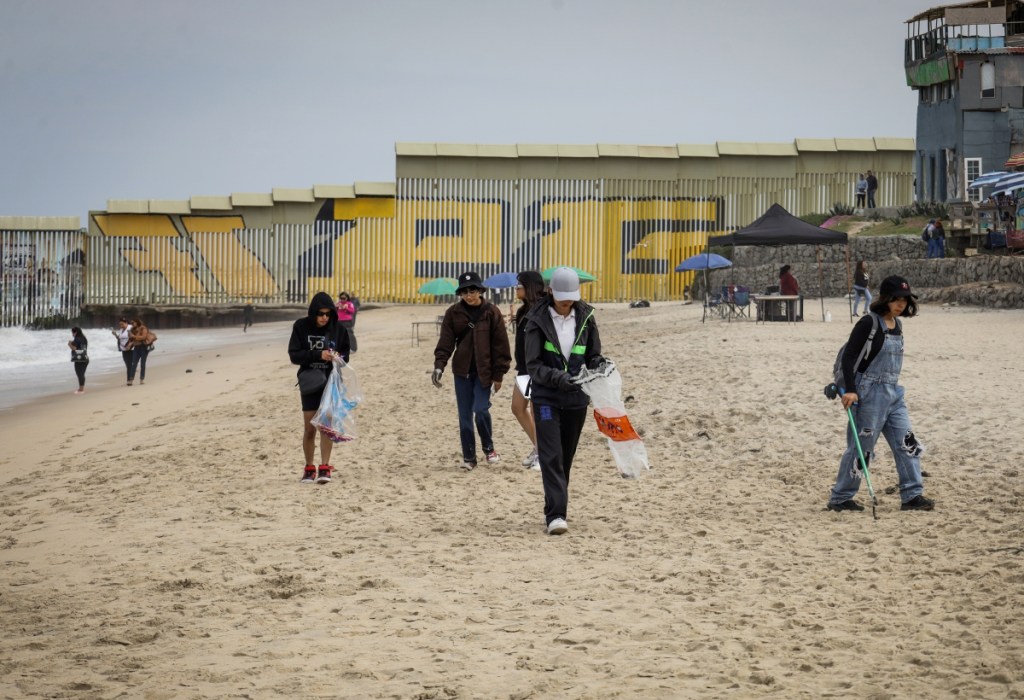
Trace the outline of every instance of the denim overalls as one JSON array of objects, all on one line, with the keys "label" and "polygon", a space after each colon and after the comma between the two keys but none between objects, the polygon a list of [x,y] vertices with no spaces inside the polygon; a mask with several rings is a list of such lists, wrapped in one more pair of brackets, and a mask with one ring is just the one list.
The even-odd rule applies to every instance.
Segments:
[{"label": "denim overalls", "polygon": [[[882,323],[885,333],[883,347],[863,374],[858,374],[856,381],[858,403],[852,410],[859,432],[860,443],[870,469],[872,465],[871,457],[880,432],[884,435],[894,456],[899,482],[901,502],[906,503],[923,492],[920,461],[924,448],[914,436],[904,398],[904,389],[897,384],[902,366],[903,352],[903,335],[891,335]],[[836,482],[831,493],[830,504],[838,504],[853,498],[860,486],[861,476],[852,429],[847,425],[847,447],[842,456]]]}]

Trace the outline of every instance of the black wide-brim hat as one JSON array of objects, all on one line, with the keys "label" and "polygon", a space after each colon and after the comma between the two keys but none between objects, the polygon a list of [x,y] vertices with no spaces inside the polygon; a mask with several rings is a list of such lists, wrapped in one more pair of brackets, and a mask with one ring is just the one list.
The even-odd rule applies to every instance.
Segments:
[{"label": "black wide-brim hat", "polygon": [[465,272],[459,275],[456,291],[456,294],[460,294],[467,289],[473,288],[486,289],[478,273],[474,272]]}]

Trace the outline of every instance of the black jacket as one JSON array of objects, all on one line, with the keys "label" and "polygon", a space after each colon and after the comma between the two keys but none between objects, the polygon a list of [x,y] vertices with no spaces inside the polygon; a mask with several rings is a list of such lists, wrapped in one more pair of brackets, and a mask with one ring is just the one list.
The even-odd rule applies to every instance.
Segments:
[{"label": "black jacket", "polygon": [[[898,318],[895,328],[891,330],[887,328],[884,321],[872,312],[859,319],[852,330],[844,350],[841,362],[844,379],[844,389],[855,386],[855,378],[857,373],[865,372],[871,362],[880,352],[884,344],[886,334],[901,335],[902,327]],[[879,328],[872,339],[871,347],[867,356],[858,367],[853,367],[870,334],[871,328],[877,321]]]},{"label": "black jacket", "polygon": [[581,301],[574,302],[575,320],[575,334],[574,349],[567,362],[562,354],[550,311],[553,305],[553,298],[549,297],[539,301],[527,315],[524,336],[526,368],[531,378],[531,399],[534,403],[562,408],[584,408],[589,402],[589,397],[577,386],[569,381],[571,377],[577,375],[584,365],[594,368],[602,361],[600,336],[592,307]]},{"label": "black jacket", "polygon": [[[331,373],[332,363],[322,361],[322,351],[330,348],[332,343],[335,350],[348,362],[350,350],[348,334],[338,321],[333,299],[326,292],[318,292],[311,301],[307,316],[297,320],[293,325],[288,347],[288,351],[291,362],[299,366],[296,374],[305,369],[315,368],[323,370],[327,374]],[[323,307],[332,310],[327,325],[323,327],[317,326],[316,312]]]}]

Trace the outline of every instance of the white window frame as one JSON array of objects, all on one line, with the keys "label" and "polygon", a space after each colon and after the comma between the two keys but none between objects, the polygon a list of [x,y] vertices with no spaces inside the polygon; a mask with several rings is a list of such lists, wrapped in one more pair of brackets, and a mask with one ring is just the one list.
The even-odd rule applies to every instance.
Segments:
[{"label": "white window frame", "polygon": [[[982,158],[968,158],[964,157],[964,186],[966,190],[966,199],[976,204],[982,202],[982,188],[967,188],[968,184],[982,174]],[[977,172],[972,175],[973,166],[976,166]]]}]

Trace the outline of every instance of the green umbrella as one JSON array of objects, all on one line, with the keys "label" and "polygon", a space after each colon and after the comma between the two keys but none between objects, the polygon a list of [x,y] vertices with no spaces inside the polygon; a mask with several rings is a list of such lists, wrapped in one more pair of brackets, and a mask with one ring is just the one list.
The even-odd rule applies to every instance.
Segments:
[{"label": "green umbrella", "polygon": [[[577,267],[565,266],[565,267],[569,267],[575,271],[580,279],[581,283],[596,281],[597,278],[589,273]],[[559,267],[563,267],[564,266],[553,266],[542,271],[542,277],[545,282],[549,282],[554,271]]]},{"label": "green umbrella", "polygon": [[418,290],[418,294],[441,295],[451,295],[455,294],[457,286],[456,279],[440,277],[431,280],[423,284]]}]

